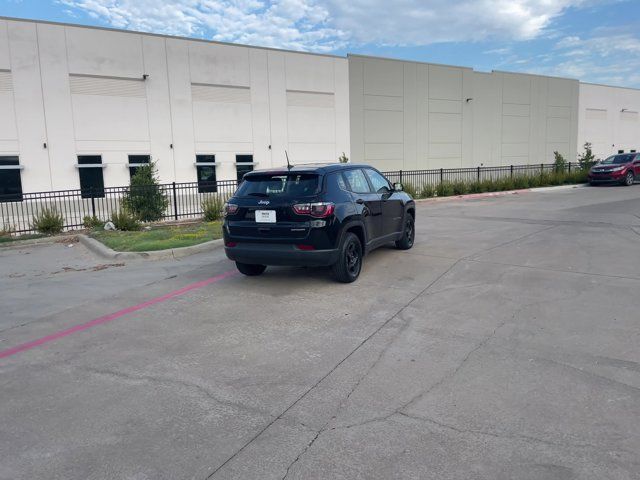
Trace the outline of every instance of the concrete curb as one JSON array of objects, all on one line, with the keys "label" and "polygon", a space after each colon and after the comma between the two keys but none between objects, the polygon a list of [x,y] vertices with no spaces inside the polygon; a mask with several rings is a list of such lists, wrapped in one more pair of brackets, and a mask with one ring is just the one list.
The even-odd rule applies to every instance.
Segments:
[{"label": "concrete curb", "polygon": [[0,249],[5,249],[25,247],[39,245],[43,245],[55,243],[75,243],[78,239],[78,234],[73,234],[71,235],[62,235],[47,237],[35,238],[37,239],[18,240],[14,241],[0,244]]},{"label": "concrete curb", "polygon": [[95,239],[83,234],[76,235],[80,242],[91,251],[97,255],[103,258],[115,260],[134,260],[138,259],[153,260],[176,259],[199,253],[212,251],[223,246],[223,239],[214,240],[191,246],[164,250],[141,252],[119,252],[112,249]]},{"label": "concrete curb", "polygon": [[573,184],[571,185],[565,185],[546,187],[542,187],[526,189],[512,190],[496,192],[489,192],[474,194],[457,195],[442,197],[436,197],[421,199],[413,199],[417,202],[442,202],[456,200],[475,199],[497,197],[511,195],[516,195],[526,193],[545,192],[550,191],[583,188],[588,187],[588,184]]},{"label": "concrete curb", "polygon": [[546,187],[542,187],[534,188],[530,189],[530,191],[535,192],[544,192],[548,191],[561,190],[574,189],[590,187],[590,185],[585,183],[586,184],[576,184],[556,186]]}]

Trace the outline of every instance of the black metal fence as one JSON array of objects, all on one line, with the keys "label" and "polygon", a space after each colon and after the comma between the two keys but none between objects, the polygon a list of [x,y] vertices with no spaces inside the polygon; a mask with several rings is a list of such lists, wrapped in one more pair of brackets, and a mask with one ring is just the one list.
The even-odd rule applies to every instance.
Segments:
[{"label": "black metal fence", "polygon": [[[93,192],[86,190],[68,190],[20,194],[19,198],[15,195],[0,196],[0,230],[16,233],[34,232],[33,219],[45,209],[54,210],[63,216],[65,230],[82,228],[85,216],[94,217],[103,221],[109,220],[113,212],[119,211],[123,197],[132,187],[112,187]],[[161,184],[159,188],[169,202],[162,216],[163,220],[176,220],[201,217],[203,213],[203,204],[206,200],[216,198],[223,202],[235,193],[237,183],[234,179],[209,183],[181,183]]]},{"label": "black metal fence", "polygon": [[[415,170],[403,170],[384,172],[384,175],[392,182],[398,182],[404,184],[409,184],[418,189],[428,185],[432,186],[436,186],[441,183],[462,181],[467,182],[490,180],[497,180],[507,178],[512,178],[518,176],[531,176],[541,174],[554,172],[558,167],[552,163],[550,164],[518,165],[445,169]],[[565,168],[569,173],[578,169],[579,165],[575,163],[568,162]]]},{"label": "black metal fence", "polygon": [[[95,217],[103,221],[108,220],[114,212],[119,211],[122,199],[131,187],[110,187],[99,191],[75,190],[68,190],[7,195],[0,195],[0,230],[17,234],[34,232],[33,219],[45,209],[54,209],[63,216],[65,230],[82,228],[86,216]],[[502,178],[524,175],[534,175],[555,171],[555,164],[539,164],[492,167],[418,170],[403,170],[383,172],[390,181],[410,184],[415,188],[422,188],[427,185],[435,186],[442,182],[496,180]],[[169,203],[162,217],[166,220],[176,220],[201,217],[203,213],[203,204],[206,200],[216,198],[221,201],[226,201],[237,189],[237,180],[225,180],[211,183],[196,182],[163,184],[159,186]],[[577,169],[577,164],[567,163],[568,170]]]}]

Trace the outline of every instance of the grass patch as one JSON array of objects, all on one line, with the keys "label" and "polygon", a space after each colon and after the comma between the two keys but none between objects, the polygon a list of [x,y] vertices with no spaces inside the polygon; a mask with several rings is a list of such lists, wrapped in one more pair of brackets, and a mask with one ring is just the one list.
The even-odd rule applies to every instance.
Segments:
[{"label": "grass patch", "polygon": [[100,230],[94,231],[89,235],[115,251],[128,252],[152,251],[192,246],[222,237],[221,222],[206,222],[197,224],[153,227],[149,230],[131,231],[108,231]]},{"label": "grass patch", "polygon": [[10,243],[12,242],[26,240],[42,238],[47,236],[43,234],[25,234],[16,236],[6,235],[0,235],[0,244]]}]

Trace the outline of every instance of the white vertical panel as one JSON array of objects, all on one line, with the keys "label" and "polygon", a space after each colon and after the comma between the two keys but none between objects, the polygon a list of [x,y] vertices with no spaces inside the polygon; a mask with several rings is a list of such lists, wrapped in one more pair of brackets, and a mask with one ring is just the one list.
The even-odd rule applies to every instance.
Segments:
[{"label": "white vertical panel", "polygon": [[348,60],[349,64],[349,121],[351,161],[356,162],[361,162],[365,159],[364,138],[364,92],[363,88],[364,82],[364,62],[361,58],[350,56]]},{"label": "white vertical panel", "polygon": [[79,176],[74,166],[76,162],[76,151],[74,139],[74,129],[69,84],[69,79],[66,52],[66,41],[64,27],[55,25],[37,24],[44,106],[48,138],[48,150],[53,163],[52,174],[52,188],[57,190],[79,188]]},{"label": "white vertical panel", "polygon": [[337,159],[344,152],[349,158],[351,157],[350,130],[349,120],[350,116],[349,67],[347,59],[333,59],[334,65],[334,81],[335,103],[335,126],[336,130],[335,139],[335,158]]},{"label": "white vertical panel", "polygon": [[[279,166],[286,165],[285,152],[289,147],[289,141],[287,129],[288,124],[286,99],[285,52],[267,51],[268,63],[270,117],[272,148],[272,166]],[[294,164],[296,159],[291,159]]]},{"label": "white vertical panel", "polygon": [[25,192],[47,191],[52,188],[48,149],[43,148],[43,143],[47,142],[39,64],[37,35],[35,23],[8,21],[8,32],[10,44],[11,59],[16,115],[16,124],[18,132],[20,156],[21,164],[25,167],[22,173],[22,185]]},{"label": "white vertical panel", "polygon": [[[149,77],[144,83],[148,112],[149,136],[152,158],[157,165],[159,177],[162,182],[169,182],[174,180],[175,174],[174,150],[169,147],[174,141],[172,136],[171,119],[171,114],[165,43],[165,39],[151,36],[142,36],[142,41],[144,68]],[[193,168],[191,179],[196,180],[195,168]]]},{"label": "white vertical panel", "polygon": [[403,63],[404,84],[403,93],[403,108],[404,112],[403,121],[403,157],[402,168],[408,170],[417,168],[417,139],[418,135],[417,128],[417,109],[418,97],[417,74],[417,65],[413,63]]},{"label": "white vertical panel", "polygon": [[252,49],[249,54],[250,62],[250,70],[251,82],[250,86],[251,96],[251,106],[254,161],[259,162],[260,167],[268,167],[272,165],[272,150],[268,149],[271,143],[270,128],[269,95],[269,83],[268,74],[267,51],[259,49]]},{"label": "white vertical panel", "polygon": [[0,19],[0,69],[9,70],[11,67],[9,44],[8,34],[7,29],[7,22]]},{"label": "white vertical panel", "polygon": [[173,138],[175,165],[175,182],[188,182],[194,180],[193,164],[195,157],[195,147],[191,90],[191,82],[189,66],[188,45],[187,41],[175,39],[166,39],[171,113],[173,132]]}]

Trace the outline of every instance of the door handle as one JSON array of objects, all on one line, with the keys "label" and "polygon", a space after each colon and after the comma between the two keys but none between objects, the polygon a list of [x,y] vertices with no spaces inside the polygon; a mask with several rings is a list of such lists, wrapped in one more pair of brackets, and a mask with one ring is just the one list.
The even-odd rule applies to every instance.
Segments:
[{"label": "door handle", "polygon": [[361,205],[364,204],[364,200],[360,198],[356,200],[356,203]]}]

